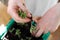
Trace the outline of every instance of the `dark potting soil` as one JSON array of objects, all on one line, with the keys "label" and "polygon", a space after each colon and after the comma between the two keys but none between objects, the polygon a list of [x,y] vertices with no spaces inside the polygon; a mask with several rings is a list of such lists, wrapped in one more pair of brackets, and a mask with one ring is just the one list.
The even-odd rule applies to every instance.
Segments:
[{"label": "dark potting soil", "polygon": [[21,24],[14,23],[14,25],[12,25],[12,26],[9,30],[6,36],[5,37],[10,40],[43,40],[42,37],[42,35],[38,38],[32,36],[30,32],[31,22],[27,23],[23,24],[25,25]]}]

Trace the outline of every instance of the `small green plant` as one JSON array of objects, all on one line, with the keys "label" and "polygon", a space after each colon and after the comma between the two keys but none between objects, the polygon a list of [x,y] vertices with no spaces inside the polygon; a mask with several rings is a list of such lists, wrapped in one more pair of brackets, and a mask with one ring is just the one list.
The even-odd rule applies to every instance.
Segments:
[{"label": "small green plant", "polygon": [[15,36],[16,34],[19,38],[20,37],[21,31],[18,29],[16,29]]},{"label": "small green plant", "polygon": [[15,29],[16,28],[14,28],[8,31],[12,33]]},{"label": "small green plant", "polygon": [[[19,12],[18,10],[18,14],[22,19],[23,17],[23,19],[27,17],[26,12],[24,12],[20,10]],[[26,23],[19,23],[20,26],[20,24],[23,25]]]},{"label": "small green plant", "polygon": [[24,12],[20,10],[19,12],[18,10],[18,15],[23,18],[26,18],[27,17],[26,12]]},{"label": "small green plant", "polygon": [[32,21],[31,24],[30,33],[31,33],[36,30],[36,22]]},{"label": "small green plant", "polygon": [[36,30],[36,27],[35,26],[31,26],[30,30],[30,34],[31,33]]}]

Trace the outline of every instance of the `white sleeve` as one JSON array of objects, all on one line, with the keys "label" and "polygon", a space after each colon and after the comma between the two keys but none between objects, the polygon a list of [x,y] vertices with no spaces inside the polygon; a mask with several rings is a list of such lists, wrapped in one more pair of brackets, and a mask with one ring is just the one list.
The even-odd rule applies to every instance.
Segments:
[{"label": "white sleeve", "polygon": [[49,9],[55,5],[58,1],[59,0],[26,0],[26,3],[27,7],[34,17],[35,16],[43,16],[48,10]]}]

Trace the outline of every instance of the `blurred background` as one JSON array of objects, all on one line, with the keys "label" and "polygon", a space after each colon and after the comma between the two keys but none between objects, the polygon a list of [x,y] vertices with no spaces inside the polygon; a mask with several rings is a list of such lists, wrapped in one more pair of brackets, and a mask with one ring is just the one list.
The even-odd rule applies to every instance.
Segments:
[{"label": "blurred background", "polygon": [[[8,0],[0,0],[0,26],[2,24],[6,25],[11,18],[9,14],[8,16],[7,10],[7,6]],[[56,32],[52,33],[49,37],[48,40],[60,40],[60,26],[57,31],[56,29]],[[60,1],[60,0],[58,1],[59,3]]]}]

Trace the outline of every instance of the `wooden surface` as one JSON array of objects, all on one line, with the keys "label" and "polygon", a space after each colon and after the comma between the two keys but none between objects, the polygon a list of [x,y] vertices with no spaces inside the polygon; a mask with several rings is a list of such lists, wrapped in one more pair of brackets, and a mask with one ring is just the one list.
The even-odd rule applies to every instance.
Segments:
[{"label": "wooden surface", "polygon": [[10,17],[7,12],[7,7],[3,4],[0,2],[0,26],[2,24],[6,25],[10,19]]},{"label": "wooden surface", "polygon": [[[5,24],[6,25],[9,21],[11,17],[8,15],[7,11],[7,7],[3,4],[0,2],[0,25],[3,24]],[[60,40],[60,26],[57,31],[51,34],[48,40]]]},{"label": "wooden surface", "polygon": [[50,35],[49,40],[60,40],[60,25],[59,27],[55,32]]}]

